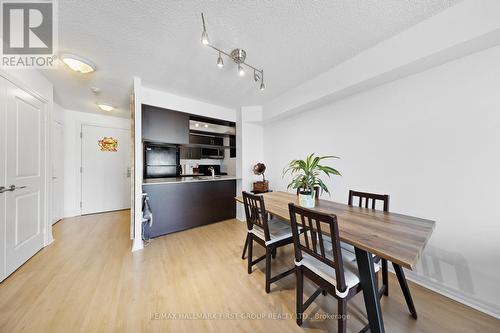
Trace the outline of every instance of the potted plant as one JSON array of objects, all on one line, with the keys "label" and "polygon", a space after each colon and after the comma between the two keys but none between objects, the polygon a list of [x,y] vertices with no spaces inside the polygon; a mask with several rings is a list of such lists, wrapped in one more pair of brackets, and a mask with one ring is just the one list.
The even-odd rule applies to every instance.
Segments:
[{"label": "potted plant", "polygon": [[304,207],[309,208],[313,208],[315,205],[315,200],[314,195],[315,191],[315,187],[319,187],[322,192],[330,193],[327,187],[319,177],[322,173],[330,177],[330,175],[341,175],[338,171],[329,166],[321,165],[320,162],[327,159],[339,158],[335,156],[314,156],[314,152],[303,160],[293,160],[283,169],[283,177],[288,173],[293,177],[287,188],[299,189],[299,204]]}]

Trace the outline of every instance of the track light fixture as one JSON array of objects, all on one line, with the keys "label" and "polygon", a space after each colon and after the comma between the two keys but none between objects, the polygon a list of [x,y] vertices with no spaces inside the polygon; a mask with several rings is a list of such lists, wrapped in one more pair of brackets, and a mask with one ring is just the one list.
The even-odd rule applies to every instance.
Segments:
[{"label": "track light fixture", "polygon": [[202,44],[207,46],[217,51],[218,53],[217,66],[220,68],[224,67],[224,63],[222,58],[222,54],[233,60],[237,65],[238,76],[245,76],[245,71],[244,66],[245,66],[253,70],[253,77],[255,82],[260,82],[260,89],[262,92],[265,88],[264,80],[263,69],[259,69],[245,62],[246,56],[246,51],[242,49],[235,49],[228,53],[210,44],[203,13],[201,13],[203,29],[201,39]]}]

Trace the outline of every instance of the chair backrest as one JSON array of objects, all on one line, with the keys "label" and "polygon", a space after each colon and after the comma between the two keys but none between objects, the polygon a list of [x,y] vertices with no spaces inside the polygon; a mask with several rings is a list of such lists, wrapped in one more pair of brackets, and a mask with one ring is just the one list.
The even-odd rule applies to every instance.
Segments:
[{"label": "chair backrest", "polygon": [[[367,208],[376,209],[376,205],[377,201],[381,201],[383,204],[383,211],[388,212],[389,210],[389,195],[376,194],[374,193],[362,192],[350,190],[349,193],[348,205],[353,207],[353,202],[355,197],[359,198],[358,201],[358,206]],[[371,199],[371,205],[369,204]]]},{"label": "chair backrest", "polygon": [[[346,286],[341,251],[337,219],[336,215],[320,213],[315,211],[297,206],[289,202],[289,211],[293,237],[294,242],[295,258],[297,262],[301,262],[303,252],[311,256],[336,270],[335,273],[337,282],[336,289],[342,292],[346,290]],[[332,248],[332,254],[325,248],[325,240],[331,242]],[[303,228],[302,233],[299,233],[299,225]],[[330,236],[324,234],[329,232]]]},{"label": "chair backrest", "polygon": [[[314,187],[315,197],[313,198],[318,199],[319,199],[320,193],[320,187],[318,186],[316,186]],[[303,190],[302,188],[297,188],[297,195],[299,195],[299,192]]]},{"label": "chair backrest", "polygon": [[268,216],[265,209],[264,198],[260,195],[254,195],[247,192],[243,190],[243,198],[246,218],[248,230],[252,230],[255,225],[263,229],[266,241],[270,241],[270,235],[268,225]]}]

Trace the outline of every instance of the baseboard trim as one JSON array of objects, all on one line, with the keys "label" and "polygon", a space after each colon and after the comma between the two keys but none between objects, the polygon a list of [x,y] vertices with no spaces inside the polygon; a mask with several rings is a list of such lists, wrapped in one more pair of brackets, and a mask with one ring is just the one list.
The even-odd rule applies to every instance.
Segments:
[{"label": "baseboard trim", "polygon": [[136,237],[136,238],[133,239],[132,248],[131,252],[133,252],[141,250],[145,247],[144,246],[142,239],[140,239]]},{"label": "baseboard trim", "polygon": [[[421,286],[451,299],[495,318],[500,319],[500,313],[498,309],[477,299],[471,297],[456,290],[452,290],[446,286],[436,282],[426,277],[417,274],[411,271],[405,270],[405,275],[408,280],[413,282]],[[391,269],[392,273],[394,271]]]}]

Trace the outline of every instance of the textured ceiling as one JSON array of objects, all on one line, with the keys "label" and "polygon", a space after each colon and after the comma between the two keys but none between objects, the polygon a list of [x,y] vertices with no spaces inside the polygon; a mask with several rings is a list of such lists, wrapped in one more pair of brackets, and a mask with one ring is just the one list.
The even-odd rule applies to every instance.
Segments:
[{"label": "textured ceiling", "polygon": [[[231,107],[261,104],[336,65],[358,53],[459,2],[459,0],[355,0],[293,1],[285,0],[263,1],[235,0],[231,1],[99,0],[59,0],[59,51],[78,54],[94,62],[99,69],[91,75],[81,75],[71,72],[64,66],[43,72],[55,85],[56,101],[66,108],[97,113],[95,102],[106,102],[120,107],[116,115],[128,116],[128,96],[134,75],[140,77],[147,85],[173,93]],[[216,67],[217,53],[200,43],[202,10],[205,14],[207,27],[212,44],[227,51],[239,47],[247,50],[247,62],[265,70],[266,90],[262,93],[249,74],[242,78],[237,75],[235,65],[226,58],[223,70]],[[103,91],[94,97],[90,89],[94,85]]]}]

